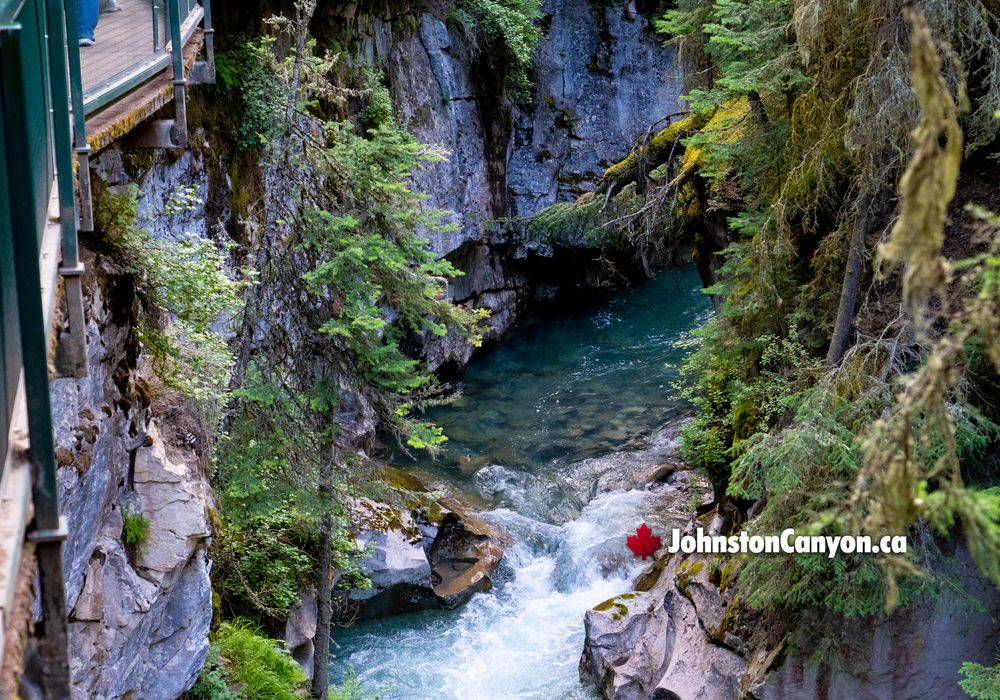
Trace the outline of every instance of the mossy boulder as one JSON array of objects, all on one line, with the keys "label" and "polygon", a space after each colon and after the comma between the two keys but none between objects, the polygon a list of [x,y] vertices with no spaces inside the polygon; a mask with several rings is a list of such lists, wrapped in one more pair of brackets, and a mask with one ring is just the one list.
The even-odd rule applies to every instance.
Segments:
[{"label": "mossy boulder", "polygon": [[342,615],[347,619],[386,617],[420,610],[456,607],[466,602],[474,593],[489,590],[492,586],[491,578],[503,554],[503,537],[484,521],[464,512],[454,503],[445,504],[435,499],[408,507],[395,506],[359,497],[350,502],[350,517],[356,528],[355,539],[360,549],[368,550],[360,566],[373,584],[367,589],[350,591]]}]

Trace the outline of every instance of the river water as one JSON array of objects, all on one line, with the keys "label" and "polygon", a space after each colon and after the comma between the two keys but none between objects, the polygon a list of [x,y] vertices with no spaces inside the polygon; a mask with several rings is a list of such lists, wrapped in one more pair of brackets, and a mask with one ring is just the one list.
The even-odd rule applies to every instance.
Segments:
[{"label": "river water", "polygon": [[583,643],[583,616],[587,609],[630,588],[630,582],[644,566],[625,549],[625,537],[644,521],[660,532],[682,523],[702,485],[680,479],[652,488],[593,493],[594,469],[580,470],[580,461],[639,444],[656,427],[681,417],[686,409],[675,388],[680,365],[692,346],[690,331],[708,319],[711,307],[692,264],[661,271],[655,279],[578,309],[546,309],[530,316],[498,346],[470,365],[454,401],[428,410],[423,416],[440,424],[450,439],[437,459],[395,453],[389,459],[399,467],[487,505],[482,515],[506,531],[513,543],[495,577],[493,591],[477,595],[462,609],[419,613],[333,630],[336,680],[350,667],[366,689],[377,691],[381,698],[478,700],[499,699],[551,700],[595,697],[593,689],[579,683],[578,664]]}]

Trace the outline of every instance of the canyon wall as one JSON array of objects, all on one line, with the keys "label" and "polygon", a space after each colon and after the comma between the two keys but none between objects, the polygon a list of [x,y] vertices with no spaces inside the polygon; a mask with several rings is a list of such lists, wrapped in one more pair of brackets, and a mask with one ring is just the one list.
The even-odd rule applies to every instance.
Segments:
[{"label": "canyon wall", "polygon": [[[654,122],[678,109],[680,82],[673,55],[632,4],[594,8],[586,2],[552,0],[545,5],[545,30],[531,99],[515,101],[496,79],[492,56],[475,53],[464,30],[448,24],[445,8],[408,11],[409,22],[390,16],[357,17],[359,41],[354,63],[378,65],[385,74],[399,121],[421,141],[445,148],[450,156],[421,170],[415,186],[431,194],[430,205],[450,210],[455,232],[431,237],[432,248],[466,273],[451,284],[452,299],[490,308],[496,337],[508,330],[532,298],[535,282],[525,260],[553,258],[553,249],[521,240],[498,220],[527,216],[552,202],[570,200],[592,188],[599,174]],[[189,408],[162,391],[136,334],[137,289],[100,233],[85,241],[88,377],[52,381],[61,504],[71,524],[65,559],[75,698],[175,698],[193,683],[205,658],[212,615],[209,548],[214,500],[206,473],[207,439]],[[218,237],[234,226],[228,179],[225,165],[201,131],[192,134],[192,151],[127,153],[113,147],[96,156],[92,171],[100,186],[120,192],[132,184],[139,188],[139,225],[158,237],[186,234]],[[466,344],[449,339],[427,343],[426,355],[431,367],[464,366],[472,351]],[[178,187],[190,188],[198,203],[185,212],[168,212],[166,204]],[[124,520],[140,514],[148,520],[148,540],[129,543]],[[374,427],[363,405],[355,408],[356,432],[369,433]]]}]

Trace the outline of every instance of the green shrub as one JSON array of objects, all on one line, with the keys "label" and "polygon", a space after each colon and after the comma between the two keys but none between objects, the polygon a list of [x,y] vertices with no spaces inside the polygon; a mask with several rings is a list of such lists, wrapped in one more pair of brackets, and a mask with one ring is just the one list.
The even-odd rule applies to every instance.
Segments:
[{"label": "green shrub", "polygon": [[959,683],[960,688],[968,695],[977,700],[1000,700],[1000,663],[989,668],[977,663],[967,662],[960,667],[960,673],[964,678]]},{"label": "green shrub", "polygon": [[378,128],[384,125],[391,124],[393,120],[393,107],[390,93],[384,82],[384,77],[382,73],[371,68],[366,68],[362,75],[367,101],[366,106],[359,111],[357,118],[360,125],[365,131]]},{"label": "green shrub", "polygon": [[125,544],[137,547],[141,547],[148,541],[150,534],[150,521],[146,516],[140,513],[129,513],[124,514],[123,523],[123,533]]},{"label": "green shrub", "polygon": [[[283,620],[297,600],[300,587],[313,584],[313,566],[318,553],[318,516],[324,508],[317,495],[315,438],[286,402],[276,400],[265,388],[258,386],[236,392],[244,403],[216,450],[214,485],[225,517],[219,522],[215,545],[214,581],[228,609],[263,619]],[[335,514],[332,544],[333,563],[341,574],[340,585],[351,588],[365,589],[369,584],[357,564],[359,553],[349,533],[349,524],[342,514]],[[257,381],[252,367],[249,380]]]},{"label": "green shrub", "polygon": [[269,63],[262,52],[271,50],[266,43],[259,40],[246,42],[233,50],[217,52],[215,57],[216,69],[216,84],[215,89],[236,102],[240,115],[233,137],[238,148],[242,150],[255,149],[269,143],[282,119],[286,102],[279,85],[265,67]]},{"label": "green shrub", "polygon": [[542,36],[541,30],[535,25],[535,21],[541,18],[541,4],[539,0],[459,0],[450,11],[449,20],[462,25],[468,29],[481,31],[489,43],[503,48],[512,67],[511,82],[521,96],[526,96],[530,89],[530,72],[533,62],[533,53]]},{"label": "green shrub", "polygon": [[[98,198],[95,211],[99,228],[116,243],[118,256],[132,275],[147,307],[138,320],[137,335],[152,357],[154,368],[164,384],[195,400],[211,427],[217,422],[221,408],[228,396],[228,383],[233,357],[223,333],[223,327],[234,322],[241,309],[240,293],[253,277],[250,271],[241,271],[243,281],[231,279],[227,272],[226,251],[207,239],[185,234],[172,238],[155,238],[137,226],[138,187],[132,185],[126,193],[116,194],[106,191]],[[171,196],[165,209],[166,216],[176,216],[202,203],[191,188],[179,187]]]},{"label": "green shrub", "polygon": [[231,680],[227,669],[221,660],[221,647],[213,641],[210,645],[206,659],[199,676],[193,687],[183,695],[185,700],[242,700],[242,696],[230,688]]},{"label": "green shrub", "polygon": [[231,687],[238,688],[239,697],[249,700],[301,700],[308,684],[307,678],[298,664],[282,646],[280,642],[267,638],[256,627],[246,620],[236,620],[222,623],[214,637]]}]

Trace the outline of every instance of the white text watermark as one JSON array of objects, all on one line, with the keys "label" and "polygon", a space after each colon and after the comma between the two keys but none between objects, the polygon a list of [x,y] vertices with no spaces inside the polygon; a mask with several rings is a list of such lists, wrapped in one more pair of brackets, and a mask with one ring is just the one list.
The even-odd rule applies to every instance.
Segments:
[{"label": "white text watermark", "polygon": [[876,540],[867,535],[796,535],[794,528],[787,528],[778,535],[756,535],[742,531],[737,535],[708,535],[699,527],[695,534],[684,534],[683,530],[673,529],[667,548],[668,553],[716,553],[725,554],[750,553],[825,554],[830,558],[843,554],[905,554],[907,546],[906,536],[884,536]]}]

